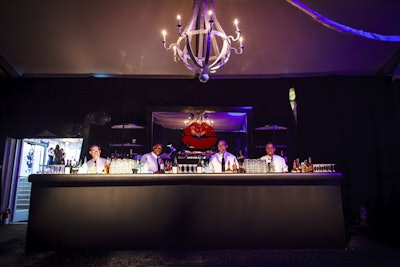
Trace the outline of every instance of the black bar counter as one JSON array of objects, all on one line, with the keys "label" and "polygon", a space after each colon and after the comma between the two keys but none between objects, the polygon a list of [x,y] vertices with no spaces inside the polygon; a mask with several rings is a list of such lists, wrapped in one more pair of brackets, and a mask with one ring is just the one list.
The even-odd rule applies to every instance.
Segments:
[{"label": "black bar counter", "polygon": [[342,175],[338,173],[280,174],[147,174],[125,175],[63,175],[49,174],[28,176],[32,186],[26,248],[28,250],[158,249],[224,249],[293,248],[345,248],[345,242],[341,190]]}]

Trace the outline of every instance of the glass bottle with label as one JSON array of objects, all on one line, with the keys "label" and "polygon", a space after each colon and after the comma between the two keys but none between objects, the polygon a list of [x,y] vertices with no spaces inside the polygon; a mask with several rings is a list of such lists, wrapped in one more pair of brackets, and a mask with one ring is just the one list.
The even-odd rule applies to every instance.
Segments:
[{"label": "glass bottle with label", "polygon": [[200,157],[197,165],[197,173],[203,173],[203,168],[204,170],[201,158]]},{"label": "glass bottle with label", "polygon": [[67,160],[64,170],[65,175],[66,174],[70,174],[71,172],[71,161],[69,160]]},{"label": "glass bottle with label", "polygon": [[177,157],[175,154],[172,164],[172,173],[177,174],[178,172],[178,162]]},{"label": "glass bottle with label", "polygon": [[270,172],[275,172],[275,166],[274,159],[275,158],[271,157],[270,170]]},{"label": "glass bottle with label", "polygon": [[230,161],[228,160],[226,172],[232,172]]}]

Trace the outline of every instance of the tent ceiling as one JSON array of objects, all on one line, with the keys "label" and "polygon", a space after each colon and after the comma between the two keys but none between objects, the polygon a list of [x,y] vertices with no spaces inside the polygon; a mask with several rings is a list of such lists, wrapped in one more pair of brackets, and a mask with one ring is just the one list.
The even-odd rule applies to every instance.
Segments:
[{"label": "tent ceiling", "polygon": [[[184,26],[191,12],[192,1],[186,0],[120,0],[116,1],[102,0],[76,0],[62,1],[44,0],[39,2],[35,1],[3,1],[0,10],[0,55],[19,75],[36,76],[105,74],[120,75],[191,76],[192,73],[179,64],[173,62],[172,53],[164,51],[161,46],[161,29],[167,28],[169,42],[176,40],[176,14],[181,14]],[[322,26],[283,0],[215,0],[217,16],[226,33],[233,33],[234,29],[232,22],[235,17],[239,19],[245,42],[245,53],[241,56],[233,55],[227,65],[216,74],[222,76],[303,76],[319,74],[376,74],[400,49],[400,44],[369,40],[332,31]],[[400,8],[400,1],[386,0],[303,0],[304,3],[327,17],[347,25],[367,31],[396,35],[400,34],[399,12]]]}]

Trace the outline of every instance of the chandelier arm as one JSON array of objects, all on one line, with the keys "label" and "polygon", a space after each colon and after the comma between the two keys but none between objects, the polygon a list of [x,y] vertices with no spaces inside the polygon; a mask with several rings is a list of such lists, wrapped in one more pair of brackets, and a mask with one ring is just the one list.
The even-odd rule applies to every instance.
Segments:
[{"label": "chandelier arm", "polygon": [[206,52],[206,53],[204,65],[204,68],[206,69],[209,67],[207,67],[209,63],[210,54],[211,42],[211,33],[210,30],[207,34]]},{"label": "chandelier arm", "polygon": [[186,38],[186,47],[188,51],[188,53],[190,57],[194,63],[198,68],[202,68],[202,67],[197,61],[193,54],[193,52],[192,48],[190,44],[190,41],[187,35]]},{"label": "chandelier arm", "polygon": [[215,9],[214,1],[212,0],[210,2],[210,6],[214,14],[215,14],[213,18],[214,22],[214,27],[217,31],[221,32],[226,35],[226,34],[223,29],[219,22],[216,14]]},{"label": "chandelier arm", "polygon": [[206,0],[204,1],[203,2],[203,12],[201,18],[201,22],[199,28],[201,32],[198,36],[202,39],[201,40],[199,44],[199,56],[204,59],[204,65],[206,66],[208,65],[210,48],[210,34],[212,31],[214,20],[212,19],[212,15],[215,14],[215,10],[210,7],[207,0]]},{"label": "chandelier arm", "polygon": [[218,44],[214,35],[212,35],[212,38],[211,38],[214,49],[214,53],[215,55],[219,55],[220,54],[220,50],[219,49]]},{"label": "chandelier arm", "polygon": [[178,49],[178,53],[179,59],[183,62],[186,67],[192,70],[196,69],[198,67],[194,66],[188,62],[188,58],[190,58],[186,55],[188,55],[188,53],[183,51],[180,49]]},{"label": "chandelier arm", "polygon": [[[231,42],[230,38],[227,37],[224,32],[214,31],[213,30],[213,35],[215,35],[221,37],[223,40],[223,45],[221,51],[218,51],[216,59],[214,62],[214,63],[219,61],[221,58],[226,56],[231,46]],[[219,50],[218,44],[214,46]],[[214,65],[216,64],[211,64]]]},{"label": "chandelier arm", "polygon": [[192,15],[190,19],[190,23],[188,24],[187,25],[184,30],[184,34],[189,31],[192,31],[195,27],[197,19],[197,15],[199,11],[200,1],[201,0],[194,0],[193,5],[192,11]]},{"label": "chandelier arm", "polygon": [[183,62],[185,62],[185,67],[194,72],[197,72],[198,68],[198,67],[192,64],[190,64],[187,60]]},{"label": "chandelier arm", "polygon": [[197,72],[195,71],[199,68],[198,67],[192,64],[191,64],[187,61],[187,57],[185,57],[183,56],[183,52],[180,50],[178,50],[178,54],[181,61],[184,63],[185,67],[192,71]]},{"label": "chandelier arm", "polygon": [[186,47],[186,45],[184,51],[182,51],[181,55],[180,59],[181,57],[181,59],[184,63],[186,66],[186,64],[191,66],[191,68],[197,68],[197,66],[193,66],[189,63],[188,62],[189,57],[190,59],[189,53]]},{"label": "chandelier arm", "polygon": [[218,56],[214,61],[209,67],[212,68],[220,62],[223,57],[227,57],[230,52],[230,44],[229,40],[225,39],[222,47],[221,52]]},{"label": "chandelier arm", "polygon": [[[197,36],[197,39],[196,40],[198,45],[197,54],[197,58],[200,58],[204,56],[203,54],[204,44],[204,38],[202,33],[204,30],[202,30],[203,26],[205,30],[205,18],[205,17],[200,15],[197,19],[199,20],[198,26],[199,28],[199,33],[195,36]],[[203,4],[200,8],[200,10],[203,10],[203,14],[205,12],[206,8],[205,3],[203,3]],[[197,32],[196,30],[195,32]]]},{"label": "chandelier arm", "polygon": [[239,40],[241,36],[241,31],[236,31],[236,37],[235,37],[231,35],[230,35],[226,37],[230,39],[234,42],[235,42]]},{"label": "chandelier arm", "polygon": [[230,52],[226,55],[225,60],[219,61],[217,66],[216,64],[212,69],[211,67],[211,72],[215,73],[216,71],[217,70],[222,67],[229,61],[230,57]]},{"label": "chandelier arm", "polygon": [[165,50],[169,51],[170,50],[175,46],[176,46],[176,43],[171,43],[167,48],[166,43],[167,42],[163,42],[163,46]]},{"label": "chandelier arm", "polygon": [[243,52],[243,48],[241,47],[238,49],[234,47],[231,47],[231,51],[232,49],[237,55],[241,55]]},{"label": "chandelier arm", "polygon": [[[183,36],[180,36],[177,41],[175,46],[176,48],[177,49],[173,52],[177,52],[178,56],[178,59],[182,61],[182,56],[181,54],[185,51],[182,51],[180,47],[181,43],[184,38]],[[176,59],[175,62],[177,62]]]}]

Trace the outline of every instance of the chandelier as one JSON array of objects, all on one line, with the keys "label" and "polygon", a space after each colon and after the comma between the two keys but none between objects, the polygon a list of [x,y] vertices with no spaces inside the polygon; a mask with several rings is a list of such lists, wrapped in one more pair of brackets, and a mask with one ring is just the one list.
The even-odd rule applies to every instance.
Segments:
[{"label": "chandelier", "polygon": [[204,112],[205,113],[195,113],[197,114],[191,113],[189,114],[186,120],[184,120],[184,124],[187,125],[194,122],[199,123],[205,123],[209,125],[211,125],[215,122],[214,121],[210,119],[208,114]]},{"label": "chandelier", "polygon": [[[237,19],[234,20],[235,30],[236,36],[227,36],[218,21],[216,14],[213,0],[194,0],[192,14],[190,20],[182,31],[181,18],[179,14],[177,18],[178,38],[176,42],[167,46],[166,34],[167,35],[166,29],[162,31],[163,39],[163,47],[167,50],[173,50],[174,58],[175,62],[181,61],[189,70],[195,72],[201,82],[207,82],[209,78],[209,73],[214,73],[228,62],[232,50],[239,55],[243,53],[243,40]],[[239,42],[238,48],[232,46],[232,42]]]}]

